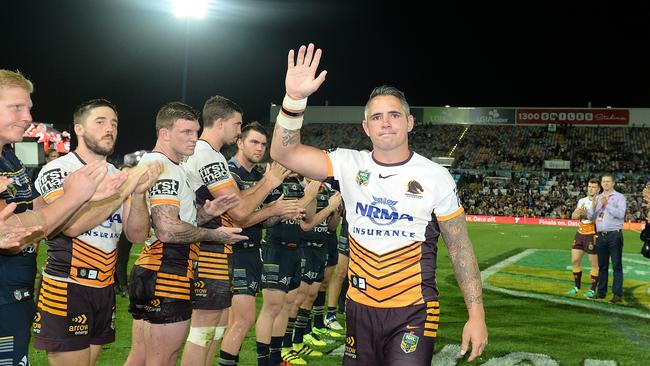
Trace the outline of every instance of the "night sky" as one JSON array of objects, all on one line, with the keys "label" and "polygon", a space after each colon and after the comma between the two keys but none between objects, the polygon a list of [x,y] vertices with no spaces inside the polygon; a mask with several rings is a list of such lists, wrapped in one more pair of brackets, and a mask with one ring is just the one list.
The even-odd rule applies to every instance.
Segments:
[{"label": "night sky", "polygon": [[[222,94],[239,103],[245,111],[244,120],[268,122],[269,104],[283,99],[287,51],[309,41],[324,49],[321,69],[328,69],[328,80],[310,100],[311,105],[363,105],[374,85],[391,84],[405,91],[411,106],[529,106],[586,107],[589,101],[595,107],[650,107],[650,63],[647,55],[650,42],[650,7],[646,2],[623,6],[616,2],[517,2],[515,6],[492,2],[430,2],[428,8],[409,1],[294,1],[212,0],[207,19],[190,23],[187,102],[199,110],[208,96]],[[23,0],[2,2],[0,21],[2,32],[0,68],[21,69],[35,84],[33,120],[49,122],[69,130],[73,106],[90,98],[105,97],[116,103],[121,114],[117,150],[120,154],[154,146],[154,115],[164,102],[180,100],[186,36],[186,22],[175,17],[167,0]]]}]

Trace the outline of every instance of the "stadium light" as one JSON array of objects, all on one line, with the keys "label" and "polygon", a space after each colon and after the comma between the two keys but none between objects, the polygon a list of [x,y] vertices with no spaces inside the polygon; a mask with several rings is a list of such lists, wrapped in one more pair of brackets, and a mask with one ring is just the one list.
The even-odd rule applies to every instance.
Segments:
[{"label": "stadium light", "polygon": [[181,101],[186,103],[187,95],[187,85],[189,61],[190,35],[190,19],[200,20],[206,17],[208,4],[207,5],[207,0],[172,0],[172,8],[174,15],[178,18],[185,19],[185,46],[182,81],[181,96]]},{"label": "stadium light", "polygon": [[181,18],[185,18],[202,19],[206,17],[207,11],[207,0],[172,0],[173,11],[176,17]]}]

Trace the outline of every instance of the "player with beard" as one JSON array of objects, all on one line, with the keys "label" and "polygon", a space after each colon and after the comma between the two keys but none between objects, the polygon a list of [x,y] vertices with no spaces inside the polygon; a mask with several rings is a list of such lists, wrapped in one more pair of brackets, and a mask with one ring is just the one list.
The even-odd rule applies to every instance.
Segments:
[{"label": "player with beard", "polygon": [[[48,241],[48,259],[43,271],[43,278],[38,299],[38,311],[33,325],[35,336],[35,348],[47,350],[50,365],[63,365],[94,364],[103,345],[114,341],[115,296],[113,286],[117,241],[123,229],[129,239],[137,242],[145,239],[149,230],[149,216],[144,195],[160,172],[160,165],[153,165],[146,171],[141,171],[142,175],[129,181],[123,186],[119,196],[92,207],[88,206],[76,214],[63,232]],[[77,149],[68,155],[54,160],[45,165],[37,178],[36,187],[46,202],[52,203],[64,194],[63,177],[89,163],[103,161],[113,152],[117,135],[118,119],[116,108],[111,102],[103,99],[94,99],[78,105],[73,114],[74,129],[79,141]],[[109,175],[119,174],[118,169],[109,163]]]},{"label": "player with beard", "polygon": [[[65,191],[60,200],[48,205],[38,193],[26,173],[25,168],[12,149],[11,145],[21,141],[26,130],[32,119],[31,115],[33,84],[18,72],[0,69],[0,176],[7,178],[0,190],[0,204],[2,219],[0,225],[0,267],[2,271],[0,278],[0,359],[5,360],[10,364],[29,364],[28,353],[31,330],[30,325],[34,319],[35,312],[34,293],[34,282],[36,274],[36,266],[37,242],[45,236],[54,235],[82,207],[92,201],[101,200],[115,193],[126,177],[117,175],[107,177],[107,166],[105,162],[91,163],[66,177],[63,184]],[[21,232],[20,228],[27,230]]]},{"label": "player with beard", "polygon": [[[249,240],[232,245],[232,287],[233,291],[232,304],[229,313],[228,327],[224,335],[221,347],[219,361],[219,366],[231,366],[237,364],[239,351],[245,336],[255,322],[256,309],[255,300],[260,287],[262,270],[261,245],[263,221],[268,219],[276,221],[284,217],[293,219],[304,211],[295,200],[286,200],[278,199],[254,212],[241,234],[248,236]],[[251,122],[244,127],[241,135],[237,142],[238,151],[228,162],[230,171],[240,190],[245,191],[257,184],[263,177],[263,170],[257,165],[264,156],[266,150],[268,133],[259,122]]]},{"label": "player with beard", "polygon": [[[239,199],[237,205],[227,210],[225,214],[202,225],[207,228],[225,227],[246,227],[250,225],[252,214],[260,205],[271,191],[280,184],[288,173],[286,169],[276,164],[272,165],[260,182],[241,193],[230,173],[227,161],[220,151],[223,146],[234,144],[241,133],[243,110],[234,102],[222,96],[213,96],[206,101],[203,108],[203,130],[194,151],[183,166],[187,174],[190,184],[196,193],[197,203],[201,204],[203,201],[233,195]],[[228,316],[226,311],[231,305],[232,292],[229,273],[231,246],[217,242],[203,241],[201,245],[195,279],[196,283],[191,325],[184,350],[182,364],[187,365],[199,365],[211,362],[216,351],[216,345],[225,332]]]}]

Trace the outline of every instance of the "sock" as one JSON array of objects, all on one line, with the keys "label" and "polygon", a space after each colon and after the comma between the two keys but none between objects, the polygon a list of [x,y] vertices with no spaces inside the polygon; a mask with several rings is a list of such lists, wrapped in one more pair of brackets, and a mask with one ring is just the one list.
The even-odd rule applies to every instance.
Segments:
[{"label": "sock", "polygon": [[284,337],[280,336],[278,337],[272,337],[270,346],[269,350],[270,350],[269,360],[271,365],[277,365],[282,361],[281,356],[281,350],[283,339]]},{"label": "sock", "polygon": [[222,350],[221,350],[219,355],[218,364],[220,366],[232,366],[237,365],[237,360],[238,356],[230,354]]},{"label": "sock", "polygon": [[288,348],[292,347],[292,341],[294,330],[296,320],[295,316],[294,318],[289,318],[283,342],[283,347]]},{"label": "sock", "polygon": [[592,291],[596,291],[597,286],[598,282],[598,275],[593,275],[592,273],[591,278],[591,289]]},{"label": "sock", "polygon": [[299,308],[298,315],[296,319],[293,340],[293,344],[298,344],[303,343],[303,337],[305,333],[305,329],[309,320],[310,316],[310,310]]},{"label": "sock", "polygon": [[578,270],[574,269],[573,274],[575,285],[576,288],[581,289],[581,284],[582,272],[579,268]]},{"label": "sock", "polygon": [[314,323],[314,327],[319,328],[324,328],[324,309],[326,294],[324,291],[322,292],[319,291],[317,296],[313,304],[313,311],[314,317],[313,319]]},{"label": "sock", "polygon": [[256,342],[257,354],[258,366],[271,366],[270,364],[269,353],[269,344],[259,343],[261,342]]},{"label": "sock", "polygon": [[327,317],[328,319],[332,318],[336,318],[336,306],[328,306],[327,309]]}]

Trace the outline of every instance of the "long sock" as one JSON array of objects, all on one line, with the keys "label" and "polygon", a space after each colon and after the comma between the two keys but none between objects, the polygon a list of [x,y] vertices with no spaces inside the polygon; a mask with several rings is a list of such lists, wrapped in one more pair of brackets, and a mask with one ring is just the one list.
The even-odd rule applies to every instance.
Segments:
[{"label": "long sock", "polygon": [[315,300],[313,304],[313,309],[312,307],[314,317],[313,318],[314,323],[314,327],[319,328],[324,328],[324,309],[326,294],[327,293],[323,291],[319,291]]},{"label": "long sock", "polygon": [[233,355],[222,350],[221,350],[219,355],[218,364],[220,366],[233,366],[237,365],[238,357],[238,355]]},{"label": "long sock", "polygon": [[257,354],[258,366],[271,366],[270,364],[269,353],[270,353],[269,346],[271,345],[258,342],[256,342]]},{"label": "long sock", "polygon": [[593,275],[592,273],[591,278],[591,289],[592,291],[596,291],[597,286],[598,282],[598,275]]},{"label": "long sock", "polygon": [[327,309],[327,318],[335,318],[336,316],[336,306],[332,307],[333,306],[328,306]]},{"label": "long sock", "polygon": [[575,287],[579,289],[581,288],[581,285],[582,271],[573,271],[573,275],[575,284]]},{"label": "long sock", "polygon": [[283,347],[288,348],[292,347],[293,342],[292,341],[294,330],[296,320],[295,316],[294,318],[289,318],[288,321],[283,342]]},{"label": "long sock", "polygon": [[307,324],[310,318],[310,310],[299,308],[298,315],[296,319],[293,340],[293,344],[298,344],[303,343],[303,337],[305,333]]},{"label": "long sock", "polygon": [[281,356],[281,350],[283,339],[284,337],[280,336],[278,337],[272,337],[270,346],[269,351],[270,349],[270,354],[269,358],[271,366],[276,365],[277,365],[282,361]]}]

